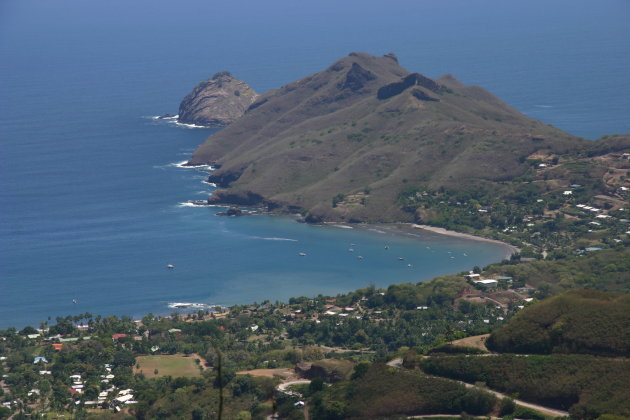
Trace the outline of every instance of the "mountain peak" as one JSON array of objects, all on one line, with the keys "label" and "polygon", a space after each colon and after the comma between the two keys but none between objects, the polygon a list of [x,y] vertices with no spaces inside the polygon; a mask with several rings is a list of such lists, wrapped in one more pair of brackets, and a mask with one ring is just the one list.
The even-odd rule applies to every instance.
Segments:
[{"label": "mountain peak", "polygon": [[292,211],[302,210],[311,213],[311,220],[414,220],[397,203],[403,190],[410,188],[488,188],[523,174],[530,169],[525,161],[527,157],[543,149],[547,153],[562,153],[585,144],[582,140],[523,115],[482,88],[464,85],[448,74],[436,80],[404,69],[393,54],[378,57],[354,51],[321,71],[262,95],[239,120],[212,136],[194,152],[191,163],[212,163],[219,167],[210,178],[222,188],[211,197],[211,202],[266,205]]},{"label": "mountain peak", "polygon": [[345,78],[342,83],[339,84],[340,89],[349,89],[353,91],[357,91],[364,87],[366,83],[375,79],[376,79],[376,76],[368,70],[365,69],[355,62],[353,62],[351,66],[350,70],[347,71]]}]

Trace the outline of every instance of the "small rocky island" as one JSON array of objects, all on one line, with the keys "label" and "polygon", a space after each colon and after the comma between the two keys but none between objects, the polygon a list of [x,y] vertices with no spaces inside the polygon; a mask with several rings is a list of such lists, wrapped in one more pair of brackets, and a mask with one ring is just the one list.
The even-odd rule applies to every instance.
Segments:
[{"label": "small rocky island", "polygon": [[243,115],[248,108],[259,96],[248,84],[234,77],[227,70],[215,74],[209,79],[197,85],[182,101],[179,108],[178,123],[192,124],[211,127],[222,127],[228,125]]}]

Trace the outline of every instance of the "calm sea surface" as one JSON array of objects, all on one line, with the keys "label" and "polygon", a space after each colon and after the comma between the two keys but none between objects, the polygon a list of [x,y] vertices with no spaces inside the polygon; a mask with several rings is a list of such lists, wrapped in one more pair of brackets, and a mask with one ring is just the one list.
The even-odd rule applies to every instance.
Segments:
[{"label": "calm sea surface", "polygon": [[0,327],[37,324],[48,317],[85,312],[139,316],[149,312],[169,314],[172,301],[229,304],[347,291],[373,283],[380,287],[397,282],[416,282],[500,260],[506,254],[502,246],[428,234],[416,239],[371,231],[302,225],[288,218],[261,216],[233,219],[214,216],[220,209],[183,207],[182,202],[205,198],[213,190],[203,182],[206,172],[177,168],[212,131],[207,129],[185,129],[150,117],[176,110],[181,99],[197,83],[226,68],[262,92],[320,70],[353,50],[379,54],[395,51],[404,67],[434,77],[450,72],[465,83],[482,85],[524,113],[591,140],[607,133],[630,133],[630,4],[626,1],[498,1],[322,1],[318,2],[258,1],[210,2],[202,0],[167,1],[1,0],[0,15]]}]

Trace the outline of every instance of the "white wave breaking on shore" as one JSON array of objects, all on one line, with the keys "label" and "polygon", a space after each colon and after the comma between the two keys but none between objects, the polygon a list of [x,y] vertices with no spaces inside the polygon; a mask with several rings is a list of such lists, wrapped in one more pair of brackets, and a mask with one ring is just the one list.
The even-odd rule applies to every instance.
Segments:
[{"label": "white wave breaking on shore", "polygon": [[200,204],[195,202],[189,201],[187,202],[181,202],[177,204],[177,207],[183,208],[186,207],[207,207],[207,205],[205,204]]},{"label": "white wave breaking on shore", "polygon": [[181,309],[187,308],[196,309],[208,309],[216,307],[218,305],[212,305],[203,303],[187,302],[170,302],[166,305],[170,308]]},{"label": "white wave breaking on shore", "polygon": [[204,129],[211,128],[211,127],[200,125],[183,123],[176,121],[172,123],[179,127],[191,129]]},{"label": "white wave breaking on shore", "polygon": [[205,170],[214,171],[215,168],[211,165],[205,164],[200,164],[194,165],[188,164],[188,160],[183,160],[185,161],[175,162],[170,164],[167,166],[176,167],[182,169],[198,169]]},{"label": "white wave breaking on shore", "polygon": [[353,229],[353,227],[352,226],[337,224],[331,224],[330,226],[343,229]]},{"label": "white wave breaking on shore", "polygon": [[178,127],[189,129],[208,129],[213,127],[201,125],[185,123],[178,122],[179,115],[169,116],[161,116],[146,116],[142,118],[147,118],[157,122],[163,122],[170,125],[174,125]]}]

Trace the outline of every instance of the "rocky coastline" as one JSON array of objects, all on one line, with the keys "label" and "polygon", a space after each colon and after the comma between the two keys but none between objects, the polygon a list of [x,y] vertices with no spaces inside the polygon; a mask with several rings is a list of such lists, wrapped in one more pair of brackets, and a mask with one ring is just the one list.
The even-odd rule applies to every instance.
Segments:
[{"label": "rocky coastline", "polygon": [[234,77],[228,72],[221,72],[216,74],[211,78],[198,84],[181,102],[177,119],[179,123],[210,127],[224,127],[241,117],[259,96],[247,83]]}]

